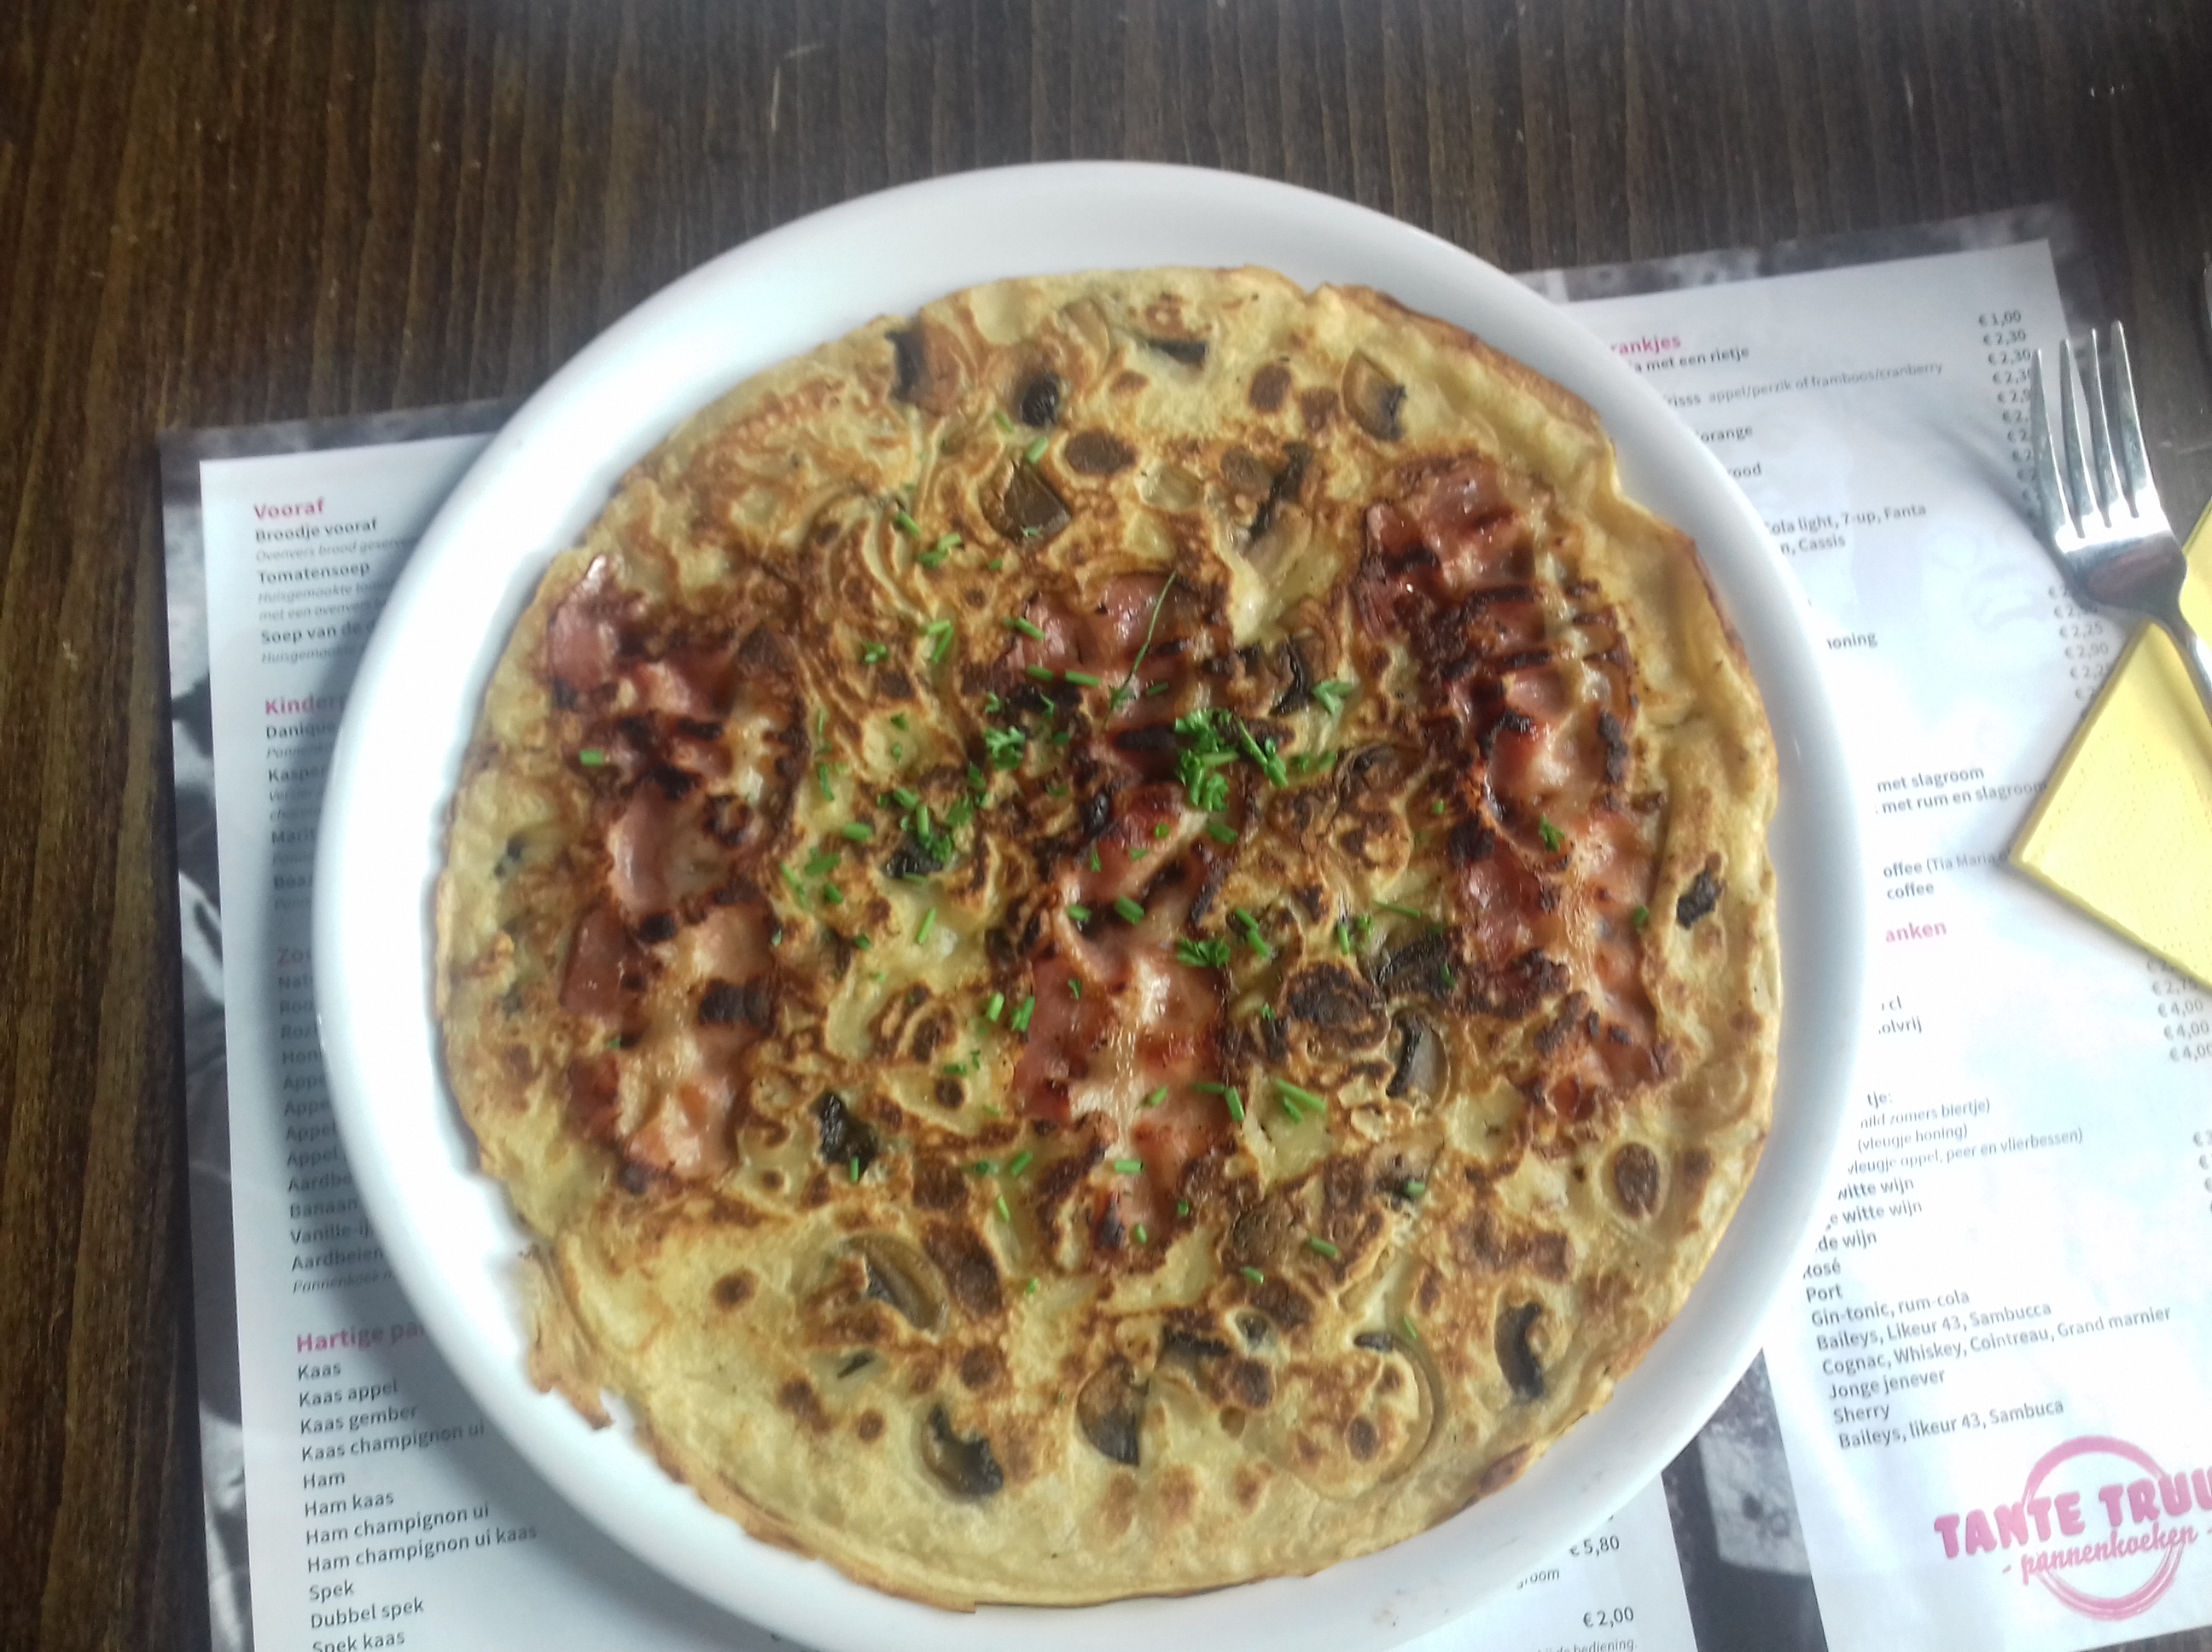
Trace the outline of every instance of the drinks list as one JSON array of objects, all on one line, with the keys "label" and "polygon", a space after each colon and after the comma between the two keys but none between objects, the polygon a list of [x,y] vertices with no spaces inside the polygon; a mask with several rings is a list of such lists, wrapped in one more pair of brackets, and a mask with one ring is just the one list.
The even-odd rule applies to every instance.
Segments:
[{"label": "drinks list", "polygon": [[[1769,1361],[1829,1645],[1874,1648],[1934,1622],[1963,1645],[2085,1646],[2212,1619],[2212,1563],[2189,1555],[2211,1491],[2189,1422],[2208,1391],[2188,1236],[2212,1217],[2212,1054],[2205,996],[2002,871],[2002,847],[2121,641],[2116,628],[2066,602],[2020,519],[2028,350],[2063,330],[2050,249],[2036,241],[1876,264],[1592,299],[1573,276],[1549,284],[1682,413],[1756,502],[1809,601],[1861,775],[1885,908],[1849,1163],[1813,1260],[1770,1330]],[[198,525],[172,516],[173,654],[204,687],[220,881],[219,1051],[227,1060],[229,1226],[198,1220],[204,1291],[234,1293],[237,1420],[207,1433],[211,1487],[242,1476],[252,1640],[309,1648],[538,1646],[766,1647],[775,1638],[680,1594],[595,1533],[488,1430],[413,1321],[356,1199],[324,1091],[311,1000],[310,872],[323,774],[359,649],[414,541],[485,436],[290,431],[281,452],[200,461]],[[1483,1645],[1551,1652],[1662,1652],[1695,1645],[1667,1501],[1656,1482],[1610,1522],[1474,1616],[1414,1643],[1426,1652]],[[209,783],[179,721],[179,802]],[[245,1616],[217,1600],[217,1634],[248,1644]],[[188,911],[217,910],[186,876]]]}]

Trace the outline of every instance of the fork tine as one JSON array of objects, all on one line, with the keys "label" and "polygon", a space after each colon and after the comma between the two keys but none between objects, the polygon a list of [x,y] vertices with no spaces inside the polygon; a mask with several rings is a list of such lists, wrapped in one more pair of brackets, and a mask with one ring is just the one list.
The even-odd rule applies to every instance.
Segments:
[{"label": "fork tine", "polygon": [[2116,446],[2129,501],[2138,515],[2146,513],[2146,505],[2156,509],[2156,495],[2148,470],[2124,327],[2117,320],[2111,327],[2111,347],[2106,363],[2109,383],[2106,397],[2109,412],[2116,428]]},{"label": "fork tine", "polygon": [[2081,428],[2081,417],[2076,407],[2075,365],[2071,340],[2061,343],[2058,392],[2063,452],[2063,477],[2066,490],[2069,513],[2077,531],[2084,531],[2094,501],[2083,452]]},{"label": "fork tine", "polygon": [[2032,427],[2033,482],[2039,522],[2045,542],[2056,542],[2062,531],[2079,532],[2060,479],[2049,416],[2041,349],[2035,350],[2032,363]]},{"label": "fork tine", "polygon": [[2116,522],[2120,489],[2114,465],[2098,333],[2092,328],[2087,340],[2087,361],[2081,371],[2081,386],[2087,403],[2090,471],[2099,509],[2108,527]]}]

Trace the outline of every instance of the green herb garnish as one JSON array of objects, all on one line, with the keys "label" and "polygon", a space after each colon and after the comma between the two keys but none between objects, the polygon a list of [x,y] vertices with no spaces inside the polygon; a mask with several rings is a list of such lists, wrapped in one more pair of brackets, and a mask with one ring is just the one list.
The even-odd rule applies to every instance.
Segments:
[{"label": "green herb garnish", "polygon": [[1405,1196],[1410,1199],[1418,1200],[1425,1194],[1426,1190],[1426,1182],[1419,1179],[1411,1179],[1403,1183],[1402,1191]]},{"label": "green herb garnish", "polygon": [[1018,727],[987,729],[983,737],[988,755],[994,768],[1000,770],[1011,770],[1019,766],[1027,744],[1026,732]]},{"label": "green herb garnish", "polygon": [[910,538],[918,538],[921,531],[914,518],[903,508],[894,511],[891,519],[894,526],[902,533]]},{"label": "green herb garnish", "polygon": [[1011,1225],[1013,1220],[1008,1203],[1005,1196],[1001,1194],[995,1200],[995,1209],[1001,1220]]},{"label": "green herb garnish", "polygon": [[826,902],[833,906],[838,906],[843,903],[844,898],[842,890],[833,884],[824,884],[821,891],[822,896]]},{"label": "green herb garnish", "polygon": [[1133,1175],[1142,1174],[1146,1168],[1142,1160],[1131,1158],[1121,1158],[1112,1161],[1113,1169],[1119,1174]]},{"label": "green herb garnish", "polygon": [[857,1155],[851,1157],[848,1163],[850,1182],[856,1183],[861,1179],[862,1165],[860,1158]]},{"label": "green herb garnish", "polygon": [[1025,1149],[1007,1164],[1006,1175],[1018,1178],[1033,1160],[1034,1152]]},{"label": "green herb garnish", "polygon": [[932,644],[927,656],[928,663],[934,665],[940,663],[950,650],[953,641],[954,628],[951,620],[938,620],[923,628],[922,636]]},{"label": "green herb garnish", "polygon": [[1178,938],[1175,944],[1175,956],[1179,962],[1194,968],[1217,969],[1225,967],[1229,961],[1230,949],[1227,942],[1220,939],[1193,941],[1186,938]]},{"label": "green herb garnish", "polygon": [[1140,1104],[1148,1108],[1156,1108],[1163,1103],[1170,1093],[1170,1087],[1164,1084],[1155,1089],[1146,1096]]},{"label": "green herb garnish", "polygon": [[605,766],[610,762],[607,755],[603,750],[596,748],[583,748],[577,752],[577,762],[584,768],[596,768]]},{"label": "green herb garnish", "polygon": [[1565,842],[1565,837],[1559,829],[1547,818],[1540,818],[1538,827],[1539,835],[1547,851],[1557,853]]},{"label": "green herb garnish", "polygon": [[1426,914],[1415,908],[1396,902],[1385,902],[1378,904],[1380,910],[1417,920],[1425,918]]},{"label": "green herb garnish", "polygon": [[1272,1082],[1279,1095],[1293,1099],[1304,1106],[1317,1110],[1325,1110],[1327,1104],[1325,1098],[1310,1090],[1276,1077]]},{"label": "green herb garnish", "polygon": [[1247,1280],[1255,1285],[1265,1285],[1266,1276],[1262,1271],[1255,1267],[1247,1266],[1240,1267],[1239,1272]]},{"label": "green herb garnish", "polygon": [[1346,701],[1357,692],[1357,684],[1325,681],[1313,685],[1310,691],[1314,699],[1321,704],[1331,717],[1340,716]]},{"label": "green herb garnish", "polygon": [[1012,1029],[1018,1034],[1026,1033],[1030,1023],[1036,1003],[1035,995],[1031,994],[1025,997],[1015,1012],[1010,1023]]},{"label": "green herb garnish", "polygon": [[1217,841],[1225,844],[1231,844],[1238,841],[1239,834],[1235,829],[1218,820],[1210,820],[1206,825],[1206,833]]},{"label": "green herb garnish", "polygon": [[1033,466],[1038,464],[1048,451],[1049,437],[1041,435],[1030,444],[1024,453],[1025,461]]},{"label": "green herb garnish", "polygon": [[1005,1007],[1005,994],[1001,992],[994,992],[988,999],[984,1012],[987,1019],[996,1024],[1000,1019]]},{"label": "green herb garnish", "polygon": [[1004,623],[1006,628],[1035,641],[1044,641],[1044,634],[1042,629],[1022,615],[1006,617]]},{"label": "green herb garnish", "polygon": [[865,841],[872,840],[874,835],[874,829],[872,824],[865,822],[849,822],[844,823],[840,829],[842,835],[847,839],[856,841]]},{"label": "green herb garnish", "polygon": [[1246,910],[1239,908],[1232,911],[1231,919],[1243,931],[1247,943],[1263,961],[1271,960],[1275,955],[1273,948],[1265,938],[1256,918]]},{"label": "green herb garnish", "polygon": [[1101,679],[1095,675],[1086,672],[1070,671],[1064,673],[1064,679],[1069,683],[1084,687],[1096,687],[1101,685]]},{"label": "green herb garnish", "polygon": [[1078,904],[1071,904],[1066,910],[1069,917],[1079,925],[1089,922],[1092,914],[1089,908]]},{"label": "green herb garnish", "polygon": [[920,945],[927,940],[933,929],[937,915],[936,909],[932,908],[926,910],[914,937],[915,944]]},{"label": "green herb garnish", "polygon": [[1648,906],[1639,905],[1633,909],[1631,915],[1633,926],[1639,932],[1646,928],[1650,919],[1650,911]]},{"label": "green herb garnish", "polygon": [[1127,921],[1133,924],[1142,920],[1145,914],[1145,910],[1141,904],[1130,896],[1123,896],[1116,898],[1113,904],[1116,913]]},{"label": "green herb garnish", "polygon": [[1341,1254],[1340,1248],[1330,1242],[1317,1236],[1310,1236],[1306,1241],[1307,1248],[1331,1260],[1339,1260]]}]

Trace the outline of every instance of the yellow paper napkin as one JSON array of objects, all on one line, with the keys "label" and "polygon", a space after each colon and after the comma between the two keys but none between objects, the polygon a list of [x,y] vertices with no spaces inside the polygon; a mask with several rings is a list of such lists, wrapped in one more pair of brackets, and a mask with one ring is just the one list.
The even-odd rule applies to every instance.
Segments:
[{"label": "yellow paper napkin", "polygon": [[[2204,983],[2212,987],[2212,728],[2168,637],[2154,625],[2139,629],[2063,755],[2040,801],[2010,849],[2010,863],[2128,938]],[[2202,634],[2212,635],[2212,510],[2208,510],[2191,537],[2184,611]]]}]

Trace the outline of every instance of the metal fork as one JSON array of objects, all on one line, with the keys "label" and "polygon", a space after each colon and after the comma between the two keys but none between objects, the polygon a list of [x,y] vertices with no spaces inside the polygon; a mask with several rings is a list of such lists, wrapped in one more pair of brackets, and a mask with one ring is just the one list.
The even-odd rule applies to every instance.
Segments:
[{"label": "metal fork", "polygon": [[[2064,468],[2049,427],[2041,349],[2034,356],[2032,375],[2036,501],[2044,541],[2077,599],[2094,607],[2145,618],[2162,626],[2175,644],[2208,716],[2212,718],[2212,650],[2185,618],[2179,600],[2188,574],[2186,560],[2161,508],[2147,463],[2123,327],[2116,321],[2110,329],[2111,349],[2101,352],[2094,330],[2087,342],[2087,369],[2078,376],[2072,342],[2061,346],[2058,392]],[[2082,435],[2085,419],[2076,403],[2086,398],[2087,453]]]}]

